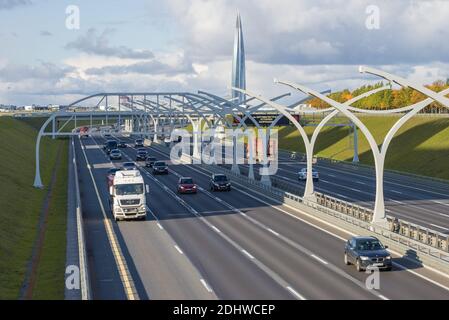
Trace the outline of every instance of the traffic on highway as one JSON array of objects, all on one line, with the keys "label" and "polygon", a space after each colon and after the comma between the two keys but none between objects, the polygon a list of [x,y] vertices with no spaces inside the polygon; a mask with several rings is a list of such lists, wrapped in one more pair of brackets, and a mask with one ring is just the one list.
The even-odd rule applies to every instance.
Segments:
[{"label": "traffic on highway", "polygon": [[[97,246],[108,237],[99,231],[97,222],[101,217],[102,206],[107,216],[118,220],[112,230],[120,235],[118,242],[125,251],[122,258],[127,264],[127,276],[139,298],[160,299],[411,299],[445,299],[449,297],[449,279],[442,273],[426,268],[415,268],[407,258],[390,249],[375,237],[363,237],[315,218],[289,205],[278,205],[273,198],[239,182],[235,182],[225,174],[213,172],[201,165],[175,165],[170,163],[170,149],[163,144],[145,144],[131,137],[121,136],[108,136],[100,132],[89,139],[75,139],[76,156],[81,168],[80,176],[86,182],[82,187],[85,200],[87,244]],[[92,272],[114,280],[107,282],[99,280],[92,284],[95,299],[125,299],[127,294],[119,273],[104,266],[114,262],[114,256],[102,251],[88,249],[92,254],[90,258]],[[123,160],[112,160],[101,146],[109,144],[114,141],[124,141],[128,147],[122,150]],[[171,240],[167,243],[157,243],[154,237],[165,237]],[[175,267],[180,259],[188,266],[185,270]],[[146,216],[138,212],[145,206]],[[329,179],[324,173],[320,180]],[[89,191],[98,189],[97,195]],[[165,249],[171,252],[160,255]],[[371,278],[375,274],[379,280]]]},{"label": "traffic on highway", "polygon": [[[91,308],[99,308],[99,317],[146,317],[158,319],[284,319],[321,316],[324,312],[345,317],[416,317],[416,310],[443,310],[449,297],[449,70],[449,1],[280,0],[276,1],[198,0],[70,1],[0,0],[0,149],[0,303],[18,300],[3,316],[30,311],[33,317],[50,312],[61,317],[94,317]],[[53,303],[28,305],[27,301],[75,301],[57,313]],[[432,301],[436,305],[419,309],[419,304]]]}]

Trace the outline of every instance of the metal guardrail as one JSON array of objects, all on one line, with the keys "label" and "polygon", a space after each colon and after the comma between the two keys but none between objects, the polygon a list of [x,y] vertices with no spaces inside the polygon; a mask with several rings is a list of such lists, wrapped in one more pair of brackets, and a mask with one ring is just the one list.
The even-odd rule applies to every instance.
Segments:
[{"label": "metal guardrail", "polygon": [[[284,185],[288,187],[291,183],[271,177],[272,183],[271,187],[257,180],[251,179],[244,175],[236,173],[220,165],[201,165],[202,167],[210,169],[212,167],[217,170],[228,175],[239,182],[249,185],[256,190],[269,193],[271,197],[284,203],[290,201],[301,204],[356,226],[383,236],[396,243],[401,244],[420,253],[423,253],[440,260],[445,263],[449,263],[449,235],[444,234],[403,220],[399,220],[400,227],[397,232],[392,230],[393,222],[393,217],[388,216],[389,229],[383,228],[372,224],[373,211],[364,207],[319,193],[316,193],[316,201],[305,200],[297,194],[289,192],[280,188]],[[247,173],[247,168],[242,167],[240,170]]]},{"label": "metal guardrail", "polygon": [[[347,202],[318,193],[316,195],[316,201],[305,200],[300,196],[280,189],[274,185],[268,186],[256,180],[250,179],[246,176],[237,174],[228,169],[221,166],[214,166],[214,168],[219,170],[223,173],[225,173],[241,182],[251,185],[255,189],[269,193],[282,202],[292,201],[306,206],[356,226],[383,236],[396,243],[401,244],[414,250],[444,261],[445,263],[449,262],[449,236],[438,232],[403,220],[399,220],[400,228],[397,232],[391,230],[393,223],[393,217],[389,216],[388,220],[390,228],[387,229],[371,225],[373,214],[372,210]],[[212,166],[207,165],[208,169]]]},{"label": "metal guardrail", "polygon": [[[443,251],[449,252],[449,235],[400,219],[396,220],[398,224],[396,229],[394,216],[387,216],[388,226],[389,224],[389,230],[397,233],[409,238]],[[372,221],[374,213],[373,210],[366,208],[335,198],[320,193],[316,193],[316,200],[317,204],[355,218],[368,223]]]},{"label": "metal guardrail", "polygon": [[78,173],[78,168],[76,159],[75,154],[75,148],[74,143],[72,137],[73,159],[73,164],[74,176],[76,199],[76,220],[77,228],[78,244],[79,260],[80,278],[81,300],[91,300],[91,293],[89,276],[88,269],[87,256],[85,244],[85,240],[83,224],[82,211],[82,207],[79,184]]}]

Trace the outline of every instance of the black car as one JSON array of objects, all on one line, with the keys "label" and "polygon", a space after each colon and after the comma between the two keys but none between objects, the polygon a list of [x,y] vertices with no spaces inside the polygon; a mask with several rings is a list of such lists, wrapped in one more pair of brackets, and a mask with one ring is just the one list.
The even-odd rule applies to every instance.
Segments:
[{"label": "black car", "polygon": [[156,161],[153,165],[153,174],[168,174],[168,168],[167,164],[163,161]]},{"label": "black car", "polygon": [[153,164],[158,160],[154,157],[149,156],[145,161],[146,163],[145,162],[146,167],[152,167],[153,165]]},{"label": "black car", "polygon": [[123,141],[119,140],[121,141],[118,141],[118,147],[121,148],[127,148],[127,144]]},{"label": "black car", "polygon": [[118,148],[117,141],[115,140],[107,140],[103,148],[106,153],[109,154],[110,154],[111,151],[114,150]]},{"label": "black car", "polygon": [[388,247],[383,245],[377,238],[369,236],[356,236],[348,240],[345,246],[344,257],[344,261],[346,265],[355,264],[357,271],[362,271],[371,268],[376,268],[383,269],[388,271],[392,269],[392,261],[390,253],[386,250]]},{"label": "black car", "polygon": [[135,142],[134,146],[136,147],[134,148],[144,147],[144,140],[142,139],[136,139]]},{"label": "black car", "polygon": [[129,170],[137,170],[137,167],[135,163],[133,162],[124,162],[122,166],[122,170],[128,171]]},{"label": "black car", "polygon": [[148,155],[148,153],[146,149],[142,148],[141,148],[137,150],[136,161],[145,161]]},{"label": "black car", "polygon": [[231,189],[231,185],[230,181],[225,174],[213,174],[211,179],[210,182],[210,190],[213,191],[230,191]]}]

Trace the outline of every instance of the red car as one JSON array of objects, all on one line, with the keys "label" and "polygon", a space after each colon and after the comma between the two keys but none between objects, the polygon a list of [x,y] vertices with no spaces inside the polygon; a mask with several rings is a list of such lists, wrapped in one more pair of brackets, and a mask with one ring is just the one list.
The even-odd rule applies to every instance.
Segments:
[{"label": "red car", "polygon": [[107,178],[106,179],[108,186],[109,187],[111,187],[113,185],[113,181],[115,176],[115,173],[121,169],[116,168],[112,168],[108,170]]},{"label": "red car", "polygon": [[188,177],[181,177],[178,182],[178,193],[197,193],[197,189],[198,189],[197,185],[194,183],[192,178]]}]

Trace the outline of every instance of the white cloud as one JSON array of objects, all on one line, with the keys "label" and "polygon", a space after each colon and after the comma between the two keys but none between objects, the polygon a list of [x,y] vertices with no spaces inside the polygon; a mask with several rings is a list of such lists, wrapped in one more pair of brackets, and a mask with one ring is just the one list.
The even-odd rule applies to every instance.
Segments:
[{"label": "white cloud", "polygon": [[[273,78],[284,79],[307,85],[319,90],[353,88],[379,79],[358,73],[357,68],[359,64],[373,65],[424,84],[449,77],[449,49],[447,21],[449,14],[449,1],[369,0],[301,0],[244,0],[206,0],[168,0],[170,21],[177,25],[176,39],[168,39],[171,48],[156,52],[150,51],[151,41],[142,42],[142,49],[135,49],[120,45],[111,44],[111,28],[100,32],[93,28],[66,46],[81,52],[64,59],[61,64],[40,64],[36,66],[14,65],[6,61],[0,61],[0,77],[0,96],[12,103],[17,101],[38,102],[31,100],[37,97],[42,100],[61,99],[56,103],[68,103],[71,98],[99,91],[196,91],[201,89],[221,95],[229,94],[232,54],[236,13],[238,8],[242,15],[247,59],[247,84],[249,89],[269,97],[284,93],[289,89],[273,83]],[[372,4],[380,7],[380,30],[369,30],[365,28],[366,6]]]},{"label": "white cloud", "polygon": [[150,50],[132,49],[125,46],[110,46],[108,37],[116,31],[113,29],[106,29],[101,34],[97,34],[97,30],[94,28],[89,28],[85,34],[78,37],[75,41],[70,42],[65,46],[69,49],[75,49],[90,54],[116,57],[126,59],[144,59],[153,58],[153,54]]}]

